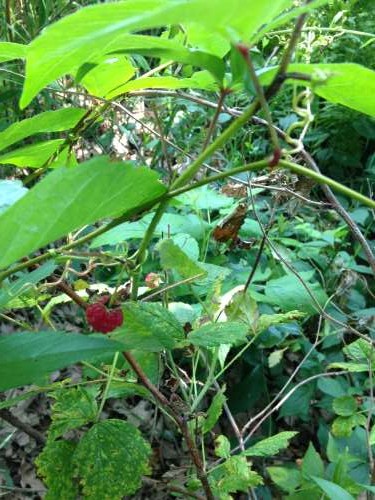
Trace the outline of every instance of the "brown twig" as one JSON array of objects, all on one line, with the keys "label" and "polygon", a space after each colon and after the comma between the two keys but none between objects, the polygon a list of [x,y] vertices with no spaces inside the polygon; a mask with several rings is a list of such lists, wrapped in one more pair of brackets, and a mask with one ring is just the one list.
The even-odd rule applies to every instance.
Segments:
[{"label": "brown twig", "polygon": [[58,281],[53,284],[67,295],[78,305],[83,309],[87,309],[88,305],[87,302],[82,299],[66,282],[62,281]]},{"label": "brown twig", "polygon": [[214,498],[204,467],[201,457],[195,443],[192,438],[189,431],[185,420],[176,410],[174,406],[159,390],[149,379],[133,356],[128,352],[123,352],[124,357],[137,375],[142,384],[149,390],[154,397],[169,413],[173,418],[180,429],[189,450],[190,455],[197,471],[197,476],[200,480],[208,500],[214,500]]},{"label": "brown twig", "polygon": [[0,409],[0,418],[12,425],[14,427],[24,432],[41,444],[45,444],[46,440],[42,433],[41,433],[32,427],[28,424],[19,420],[19,418],[14,415],[7,409]]}]

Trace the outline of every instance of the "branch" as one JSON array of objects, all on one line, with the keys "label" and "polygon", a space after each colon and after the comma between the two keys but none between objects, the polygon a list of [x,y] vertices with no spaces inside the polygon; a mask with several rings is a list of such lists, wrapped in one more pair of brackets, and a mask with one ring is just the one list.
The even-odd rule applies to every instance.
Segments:
[{"label": "branch", "polygon": [[24,432],[34,439],[39,443],[44,445],[46,442],[46,440],[42,433],[41,433],[32,427],[28,424],[21,421],[7,409],[0,409],[0,418],[12,425],[14,427]]},{"label": "branch", "polygon": [[208,500],[214,500],[214,498],[204,467],[201,457],[195,443],[192,439],[185,420],[177,411],[174,406],[159,390],[149,379],[133,356],[128,352],[123,352],[124,357],[137,375],[141,382],[151,393],[154,397],[171,415],[180,429],[189,450],[191,457],[196,469],[198,478],[199,478]]}]

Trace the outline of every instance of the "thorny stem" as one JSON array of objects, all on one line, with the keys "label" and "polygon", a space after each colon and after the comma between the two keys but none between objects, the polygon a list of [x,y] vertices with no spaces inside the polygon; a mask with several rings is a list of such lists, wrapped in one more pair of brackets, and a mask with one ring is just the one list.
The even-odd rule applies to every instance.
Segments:
[{"label": "thorny stem", "polygon": [[149,379],[135,359],[129,352],[123,352],[124,357],[137,375],[141,382],[151,393],[160,404],[172,415],[184,438],[197,472],[197,475],[202,485],[208,500],[215,500],[206,474],[200,454],[191,436],[184,418],[179,414],[173,405],[159,390]]}]

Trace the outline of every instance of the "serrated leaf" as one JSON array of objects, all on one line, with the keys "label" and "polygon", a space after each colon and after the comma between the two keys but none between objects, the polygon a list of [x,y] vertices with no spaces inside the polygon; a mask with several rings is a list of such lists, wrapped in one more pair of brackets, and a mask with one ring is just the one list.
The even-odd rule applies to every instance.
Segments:
[{"label": "serrated leaf", "polygon": [[11,388],[39,382],[46,375],[56,370],[83,360],[89,361],[104,353],[112,353],[123,350],[122,345],[102,335],[89,335],[55,332],[29,332],[17,333],[0,338],[0,392]]},{"label": "serrated leaf", "polygon": [[237,322],[227,322],[223,323],[214,323],[206,324],[188,334],[188,342],[199,347],[217,347],[223,344],[238,345],[246,342],[249,329],[248,326],[243,323]]},{"label": "serrated leaf", "polygon": [[356,361],[367,360],[374,356],[374,351],[372,343],[361,338],[343,347],[343,351],[351,360]]},{"label": "serrated leaf", "polygon": [[106,157],[97,157],[74,168],[61,167],[49,174],[23,197],[0,216],[0,233],[4,235],[0,242],[0,268],[5,267],[22,257],[78,228],[104,218],[119,215],[157,199],[167,190],[157,179],[157,175],[146,168],[134,168],[130,163],[112,162]]},{"label": "serrated leaf", "polygon": [[347,396],[343,396],[337,397],[333,400],[332,407],[334,411],[337,415],[344,416],[350,416],[354,414],[357,410],[357,403],[354,397],[350,396]]},{"label": "serrated leaf", "polygon": [[263,483],[262,477],[250,469],[252,468],[244,456],[238,455],[229,458],[221,465],[215,475],[220,474],[222,477],[215,483],[215,488],[218,492],[233,493],[237,491],[243,491],[247,492],[249,488],[257,486]]},{"label": "serrated leaf", "polygon": [[216,437],[215,442],[215,455],[221,458],[229,458],[230,456],[230,443],[228,439],[223,435],[220,435]]},{"label": "serrated leaf", "polygon": [[0,42],[0,63],[16,59],[22,59],[26,57],[27,46],[22,44],[10,42]]},{"label": "serrated leaf", "polygon": [[172,349],[185,338],[182,327],[176,318],[167,309],[156,303],[134,302],[126,302],[123,307],[124,322],[111,337],[121,342],[123,350],[135,349],[141,351],[147,351],[156,352],[165,349]]},{"label": "serrated leaf", "polygon": [[170,239],[165,239],[160,242],[157,247],[160,254],[160,259],[163,269],[176,271],[183,279],[195,277],[201,278],[207,275],[206,271],[198,264],[187,256],[185,252]]},{"label": "serrated leaf", "polygon": [[51,416],[52,420],[48,433],[48,439],[53,440],[61,436],[68,431],[77,428],[94,421],[97,416],[98,407],[96,402],[97,388],[89,389],[82,387],[75,387],[77,388],[63,389],[49,395],[56,400],[52,406],[52,412]]},{"label": "serrated leaf", "polygon": [[252,446],[246,449],[242,454],[246,456],[258,456],[265,457],[272,456],[276,454],[281,450],[289,446],[289,441],[299,432],[289,431],[285,431],[277,434],[268,438],[264,439]]},{"label": "serrated leaf", "polygon": [[211,188],[207,186],[202,186],[202,187],[195,189],[178,196],[177,201],[185,205],[197,210],[217,210],[223,208],[232,207],[234,203],[233,198],[227,196],[218,192]]},{"label": "serrated leaf", "polygon": [[87,112],[83,109],[77,108],[62,108],[62,109],[51,111],[47,111],[21,121],[14,123],[4,130],[0,132],[0,150],[7,148],[7,147],[35,134],[51,132],[59,132],[73,128],[84,115]]},{"label": "serrated leaf", "polygon": [[[304,81],[302,85],[312,87],[314,92],[318,95],[332,102],[340,104],[375,117],[375,71],[355,63],[327,63],[323,64],[290,64],[287,71],[311,75],[312,82]],[[268,69],[259,76],[262,83],[267,85],[271,80],[276,71],[274,68]],[[286,82],[294,84],[299,82],[297,80],[290,79]]]},{"label": "serrated leaf", "polygon": [[38,472],[42,477],[48,489],[44,500],[54,500],[58,499],[71,500],[76,500],[79,496],[78,487],[76,483],[73,479],[74,470],[74,466],[72,462],[72,457],[76,447],[75,442],[61,440],[57,441],[49,440],[42,452],[35,460]]},{"label": "serrated leaf", "polygon": [[137,428],[126,422],[119,420],[111,419],[96,424],[83,436],[78,444],[73,457],[73,462],[76,468],[75,475],[79,479],[85,498],[109,500],[121,500],[124,496],[134,494],[141,485],[141,478],[150,472],[148,463],[151,452],[151,448],[148,442],[144,440]]},{"label": "serrated leaf", "polygon": [[226,399],[225,395],[220,390],[214,397],[208,410],[207,411],[207,415],[203,423],[202,428],[202,432],[205,433],[209,432],[215,425],[220,417],[222,413],[224,403],[225,403]]},{"label": "serrated leaf", "polygon": [[334,500],[355,500],[355,498],[340,486],[330,481],[317,477],[311,476],[311,478],[328,497],[329,499]]},{"label": "serrated leaf", "polygon": [[256,330],[258,334],[262,332],[271,326],[301,320],[306,317],[306,313],[302,311],[295,311],[293,310],[283,314],[264,314],[259,317],[256,326]]}]

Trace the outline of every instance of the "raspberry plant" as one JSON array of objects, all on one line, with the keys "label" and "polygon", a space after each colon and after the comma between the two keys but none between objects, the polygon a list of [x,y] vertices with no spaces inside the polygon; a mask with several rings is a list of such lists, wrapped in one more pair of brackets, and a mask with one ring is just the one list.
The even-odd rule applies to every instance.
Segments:
[{"label": "raspberry plant", "polygon": [[[330,460],[337,473],[330,474],[312,445],[307,449],[301,470],[270,466],[267,474],[248,457],[272,457],[287,447],[297,431],[282,431],[255,443],[251,441],[265,418],[281,407],[276,399],[241,426],[233,419],[222,376],[249,349],[265,347],[260,337],[278,326],[292,332],[318,315],[328,331],[338,327],[361,339],[348,346],[347,358],[327,368],[353,371],[353,351],[359,351],[361,363],[371,370],[372,338],[327,308],[330,299],[308,268],[295,271],[256,213],[256,193],[242,175],[261,171],[278,182],[293,175],[315,182],[350,227],[361,248],[369,270],[375,271],[373,251],[333,193],[374,210],[375,202],[363,194],[322,174],[304,147],[304,138],[313,120],[312,105],[314,96],[370,116],[375,116],[375,71],[353,63],[312,64],[305,58],[295,56],[307,17],[328,2],[210,0],[128,0],[82,8],[50,24],[27,45],[12,41],[0,42],[0,63],[23,60],[26,64],[19,106],[27,114],[0,132],[0,162],[16,170],[6,181],[14,190],[2,205],[0,253],[0,308],[11,310],[20,298],[42,310],[46,325],[52,325],[50,313],[59,303],[73,300],[80,332],[71,333],[32,326],[0,339],[0,389],[4,391],[31,383],[54,398],[47,440],[36,462],[48,490],[46,498],[120,498],[137,492],[145,475],[153,473],[150,465],[151,445],[133,423],[115,418],[101,420],[104,408],[112,398],[143,398],[162,410],[188,457],[188,464],[178,479],[162,482],[167,491],[186,497],[227,500],[240,491],[256,499],[262,484],[272,482],[295,498],[358,494],[371,488],[369,481],[356,481],[344,473],[349,467],[330,451]],[[144,124],[160,141],[165,163],[164,167],[99,154],[88,160],[78,156],[90,131],[113,126],[119,112],[128,113],[127,101],[151,96],[192,100],[197,107],[212,103],[216,110],[197,151],[185,152],[190,161],[181,167],[171,164],[170,143],[154,109],[158,131]],[[229,273],[217,262],[206,262],[209,232],[216,229],[187,211],[193,206],[200,211],[223,211],[228,236],[215,243],[224,245],[223,254],[237,245],[251,256],[252,269],[228,291],[224,283]],[[249,124],[262,128],[267,147],[261,157],[251,154],[217,168],[215,159]],[[371,411],[365,419],[351,395],[346,399],[335,399],[336,420],[332,431],[340,438],[361,426],[370,434]],[[236,203],[235,194],[226,196],[213,190],[220,182],[234,177],[246,187],[241,205],[254,215],[235,224],[230,210]],[[294,90],[291,105],[297,119],[284,130],[275,125],[274,98],[288,85]],[[272,64],[257,62],[257,45],[267,43],[269,33],[286,25],[291,26],[279,54],[271,56]],[[276,274],[266,280],[263,294],[251,287],[255,279],[263,280],[258,267],[266,246],[281,263]],[[75,363],[82,363],[82,384],[72,387],[68,380],[51,384],[47,375]],[[118,269],[111,286],[89,267],[92,261],[106,272],[114,266]],[[232,429],[232,436],[215,435],[215,427],[225,414]],[[243,242],[236,233],[252,224],[255,242]],[[87,283],[76,280],[78,262],[88,262]],[[287,345],[270,355],[270,369],[279,364]],[[90,298],[97,284],[104,288],[109,300]],[[51,94],[59,100],[59,109],[44,109]],[[241,112],[234,112],[225,102],[247,102]],[[45,283],[65,293],[51,299]],[[178,298],[194,297],[194,308]],[[3,409],[13,404],[11,399],[1,403]]]}]

